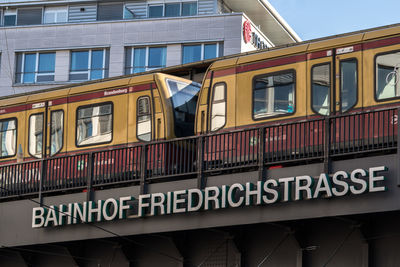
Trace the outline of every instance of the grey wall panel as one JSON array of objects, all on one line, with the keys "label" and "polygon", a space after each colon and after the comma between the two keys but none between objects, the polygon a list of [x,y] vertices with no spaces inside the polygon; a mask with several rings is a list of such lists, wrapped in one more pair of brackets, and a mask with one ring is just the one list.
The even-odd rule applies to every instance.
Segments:
[{"label": "grey wall panel", "polygon": [[199,0],[198,3],[198,13],[199,15],[214,14],[216,13],[215,6],[216,8],[216,1],[218,0]]},{"label": "grey wall panel", "polygon": [[146,2],[142,1],[138,1],[140,2],[127,2],[125,6],[128,9],[132,12],[133,12],[134,16],[135,19],[146,18],[147,16],[147,6]]},{"label": "grey wall panel", "polygon": [[69,19],[68,17],[69,22],[73,22],[92,21],[96,21],[97,17],[97,5],[95,4],[91,4],[89,5],[84,5],[70,6],[69,9]]}]

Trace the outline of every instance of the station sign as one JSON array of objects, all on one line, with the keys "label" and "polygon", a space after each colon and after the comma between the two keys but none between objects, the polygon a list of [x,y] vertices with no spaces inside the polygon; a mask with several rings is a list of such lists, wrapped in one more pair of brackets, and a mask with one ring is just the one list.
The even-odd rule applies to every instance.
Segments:
[{"label": "station sign", "polygon": [[259,49],[263,49],[268,48],[268,45],[267,44],[257,32],[252,29],[252,26],[249,20],[245,20],[243,23],[243,30],[242,28],[243,35],[243,39],[246,45],[247,44],[251,44],[254,48]]},{"label": "station sign", "polygon": [[312,177],[308,175],[295,176],[276,179],[269,179],[255,183],[248,182],[244,184],[238,183],[230,185],[212,186],[201,189],[195,188],[161,193],[142,194],[137,197],[130,196],[78,203],[70,203],[65,205],[34,207],[32,214],[32,228],[90,223],[127,219],[135,219],[145,217],[167,215],[253,206],[266,206],[278,203],[291,202],[324,198],[338,198],[350,195],[355,196],[368,193],[382,192],[386,191],[384,172],[389,171],[385,165],[366,169],[358,168],[350,172],[338,171],[330,175],[322,173],[317,177]]}]

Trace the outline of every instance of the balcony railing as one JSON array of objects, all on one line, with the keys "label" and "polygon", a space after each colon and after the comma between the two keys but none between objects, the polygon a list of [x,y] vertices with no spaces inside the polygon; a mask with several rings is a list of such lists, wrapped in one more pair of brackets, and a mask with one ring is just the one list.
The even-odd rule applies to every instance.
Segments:
[{"label": "balcony railing", "polygon": [[360,156],[384,151],[385,153],[398,149],[397,137],[400,133],[398,119],[399,109],[384,109],[322,118],[227,132],[165,141],[152,142],[124,148],[93,152],[0,166],[0,198],[4,199],[25,196],[33,196],[45,193],[75,190],[88,190],[113,185],[144,184],[175,179],[193,178],[234,169],[265,168],[276,165],[293,164],[304,164],[304,162],[327,162],[338,157],[355,155]]}]

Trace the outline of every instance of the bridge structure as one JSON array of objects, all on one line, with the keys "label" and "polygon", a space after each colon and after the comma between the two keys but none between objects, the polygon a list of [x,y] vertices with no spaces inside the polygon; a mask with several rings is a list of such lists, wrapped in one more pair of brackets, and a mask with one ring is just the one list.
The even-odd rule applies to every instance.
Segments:
[{"label": "bridge structure", "polygon": [[398,108],[366,110],[354,113],[236,130],[227,132],[131,145],[126,147],[31,161],[0,166],[0,266],[122,266],[397,266],[400,262],[396,247],[400,239],[398,225],[400,221],[400,153]]}]

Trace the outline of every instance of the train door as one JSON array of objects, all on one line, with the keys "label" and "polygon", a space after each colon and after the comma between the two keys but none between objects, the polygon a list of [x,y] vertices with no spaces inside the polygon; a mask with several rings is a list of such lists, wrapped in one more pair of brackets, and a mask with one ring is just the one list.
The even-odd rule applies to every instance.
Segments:
[{"label": "train door", "polygon": [[31,157],[40,159],[43,158],[53,157],[59,154],[64,149],[64,109],[60,106],[53,106],[53,101],[45,101],[31,104],[30,108],[27,112],[28,124],[28,132],[27,149],[28,153]]}]

